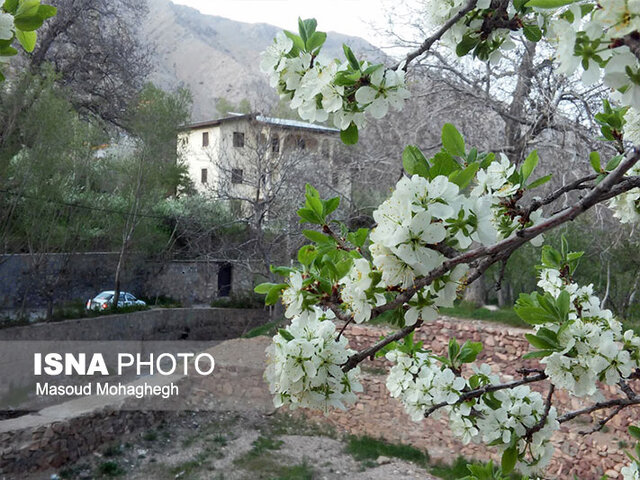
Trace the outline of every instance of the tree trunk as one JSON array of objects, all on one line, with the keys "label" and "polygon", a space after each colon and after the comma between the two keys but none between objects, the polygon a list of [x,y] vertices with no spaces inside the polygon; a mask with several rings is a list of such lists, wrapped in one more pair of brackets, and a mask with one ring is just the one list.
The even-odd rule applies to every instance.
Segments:
[{"label": "tree trunk", "polygon": [[463,300],[474,305],[478,307],[485,305],[486,301],[486,290],[484,276],[481,276],[472,283],[473,284],[468,285],[464,293]]}]

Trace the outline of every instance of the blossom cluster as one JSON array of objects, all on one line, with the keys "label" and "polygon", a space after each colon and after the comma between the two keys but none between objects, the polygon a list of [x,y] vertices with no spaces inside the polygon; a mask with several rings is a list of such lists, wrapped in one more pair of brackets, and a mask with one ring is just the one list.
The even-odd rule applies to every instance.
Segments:
[{"label": "blossom cluster", "polygon": [[342,130],[347,130],[352,124],[359,128],[364,126],[366,113],[378,119],[386,115],[390,107],[400,111],[405,100],[410,96],[405,84],[405,74],[401,68],[394,70],[385,68],[381,65],[372,65],[354,59],[343,61],[325,59],[320,55],[296,48],[292,39],[280,31],[273,42],[262,55],[260,66],[261,70],[269,75],[271,87],[276,87],[281,97],[291,101],[290,106],[297,111],[302,119],[314,122],[325,122],[331,115],[334,126]]},{"label": "blossom cluster", "polygon": [[606,85],[615,90],[614,98],[626,105],[640,107],[640,86],[637,75],[640,68],[640,63],[625,41],[628,35],[640,28],[640,6],[637,2],[626,0],[612,0],[596,5],[589,3],[590,9],[580,4],[574,4],[558,12],[549,22],[549,38],[556,43],[556,59],[559,65],[558,69],[560,73],[571,74],[580,68],[582,72],[582,80],[587,86],[602,79]]},{"label": "blossom cluster", "polygon": [[[450,429],[465,444],[472,442],[496,445],[503,450],[515,447],[521,472],[541,471],[548,463],[554,451],[549,439],[559,427],[556,409],[552,407],[547,408],[541,395],[524,385],[498,391],[461,401],[461,395],[471,389],[472,380],[456,374],[449,368],[442,366],[437,359],[424,352],[415,352],[411,355],[395,350],[387,353],[386,358],[393,363],[386,384],[391,396],[400,400],[413,421],[421,421],[429,409],[444,403],[449,404],[442,409],[448,414]],[[498,376],[492,374],[489,366],[485,364],[478,368],[474,365],[473,385],[479,386],[500,384]]]},{"label": "blossom cluster", "polygon": [[541,360],[546,366],[545,371],[554,385],[567,390],[576,396],[589,396],[597,393],[597,380],[609,385],[614,385],[631,374],[634,369],[640,367],[640,338],[631,330],[624,331],[621,323],[615,319],[610,310],[601,308],[599,298],[593,294],[593,285],[581,286],[572,282],[568,276],[553,268],[545,268],[540,271],[539,287],[555,299],[568,294],[569,302],[569,311],[565,323],[549,322],[536,325],[538,331],[543,328],[555,332],[557,340],[555,351]]},{"label": "blossom cluster", "polygon": [[347,404],[356,402],[356,393],[362,391],[362,387],[358,380],[359,370],[358,366],[345,374],[340,367],[354,351],[347,347],[348,340],[343,336],[338,339],[335,325],[331,320],[331,313],[323,311],[316,307],[293,318],[291,324],[273,337],[273,342],[267,349],[267,367],[265,373],[265,378],[269,384],[275,406],[289,405],[292,409],[300,407],[321,409],[326,413],[332,408],[345,409]]},{"label": "blossom cluster", "polygon": [[[626,192],[615,197],[609,202],[609,206],[613,211],[614,217],[618,218],[621,223],[629,223],[631,224],[640,223],[640,188],[634,188]],[[635,108],[629,108],[625,115],[624,138],[636,145],[640,145],[640,111]],[[638,163],[627,172],[626,176],[640,176],[640,163]]]},{"label": "blossom cluster", "polygon": [[623,480],[640,480],[640,471],[639,466],[637,460],[628,465],[622,468],[620,472],[623,476]]}]

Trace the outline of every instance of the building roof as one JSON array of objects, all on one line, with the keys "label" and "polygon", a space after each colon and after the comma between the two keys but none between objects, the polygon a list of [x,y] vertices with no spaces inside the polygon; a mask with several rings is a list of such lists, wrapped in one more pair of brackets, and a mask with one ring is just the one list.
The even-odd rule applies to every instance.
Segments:
[{"label": "building roof", "polygon": [[231,114],[230,116],[223,118],[189,124],[184,127],[184,130],[192,130],[215,126],[225,123],[242,120],[254,121],[265,124],[277,126],[283,128],[308,130],[323,133],[339,133],[340,129],[295,120],[285,119],[264,116],[260,114]]}]

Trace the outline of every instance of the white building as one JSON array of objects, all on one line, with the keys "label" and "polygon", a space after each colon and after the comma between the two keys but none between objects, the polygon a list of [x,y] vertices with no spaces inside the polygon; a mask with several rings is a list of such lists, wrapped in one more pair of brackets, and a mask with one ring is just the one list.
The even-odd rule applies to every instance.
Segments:
[{"label": "white building", "polygon": [[338,129],[298,121],[268,117],[258,114],[233,114],[229,117],[187,125],[178,135],[178,149],[181,159],[188,167],[190,176],[198,192],[220,196],[220,192],[225,192],[228,198],[251,198],[263,195],[278,184],[285,170],[291,177],[292,169],[296,169],[296,176],[301,181],[308,181],[335,194],[350,195],[351,182],[348,162],[342,152]]}]

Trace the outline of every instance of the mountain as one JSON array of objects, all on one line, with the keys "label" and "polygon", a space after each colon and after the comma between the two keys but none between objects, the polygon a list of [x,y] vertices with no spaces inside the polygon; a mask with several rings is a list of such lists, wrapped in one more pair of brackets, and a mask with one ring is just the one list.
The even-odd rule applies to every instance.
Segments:
[{"label": "mountain", "polygon": [[[260,54],[273,40],[280,28],[266,24],[252,24],[234,21],[225,18],[203,14],[193,8],[174,4],[167,0],[148,0],[151,13],[142,25],[142,33],[150,44],[155,45],[154,70],[150,80],[162,88],[172,89],[182,85],[188,87],[193,95],[192,121],[211,119],[217,115],[215,107],[216,99],[223,98],[233,102],[238,102],[246,97],[259,109],[277,101],[277,94],[268,84],[266,77],[259,69]],[[360,57],[380,61],[385,55],[363,39],[330,32],[323,52],[330,57],[342,57],[342,43],[348,43]]]}]

